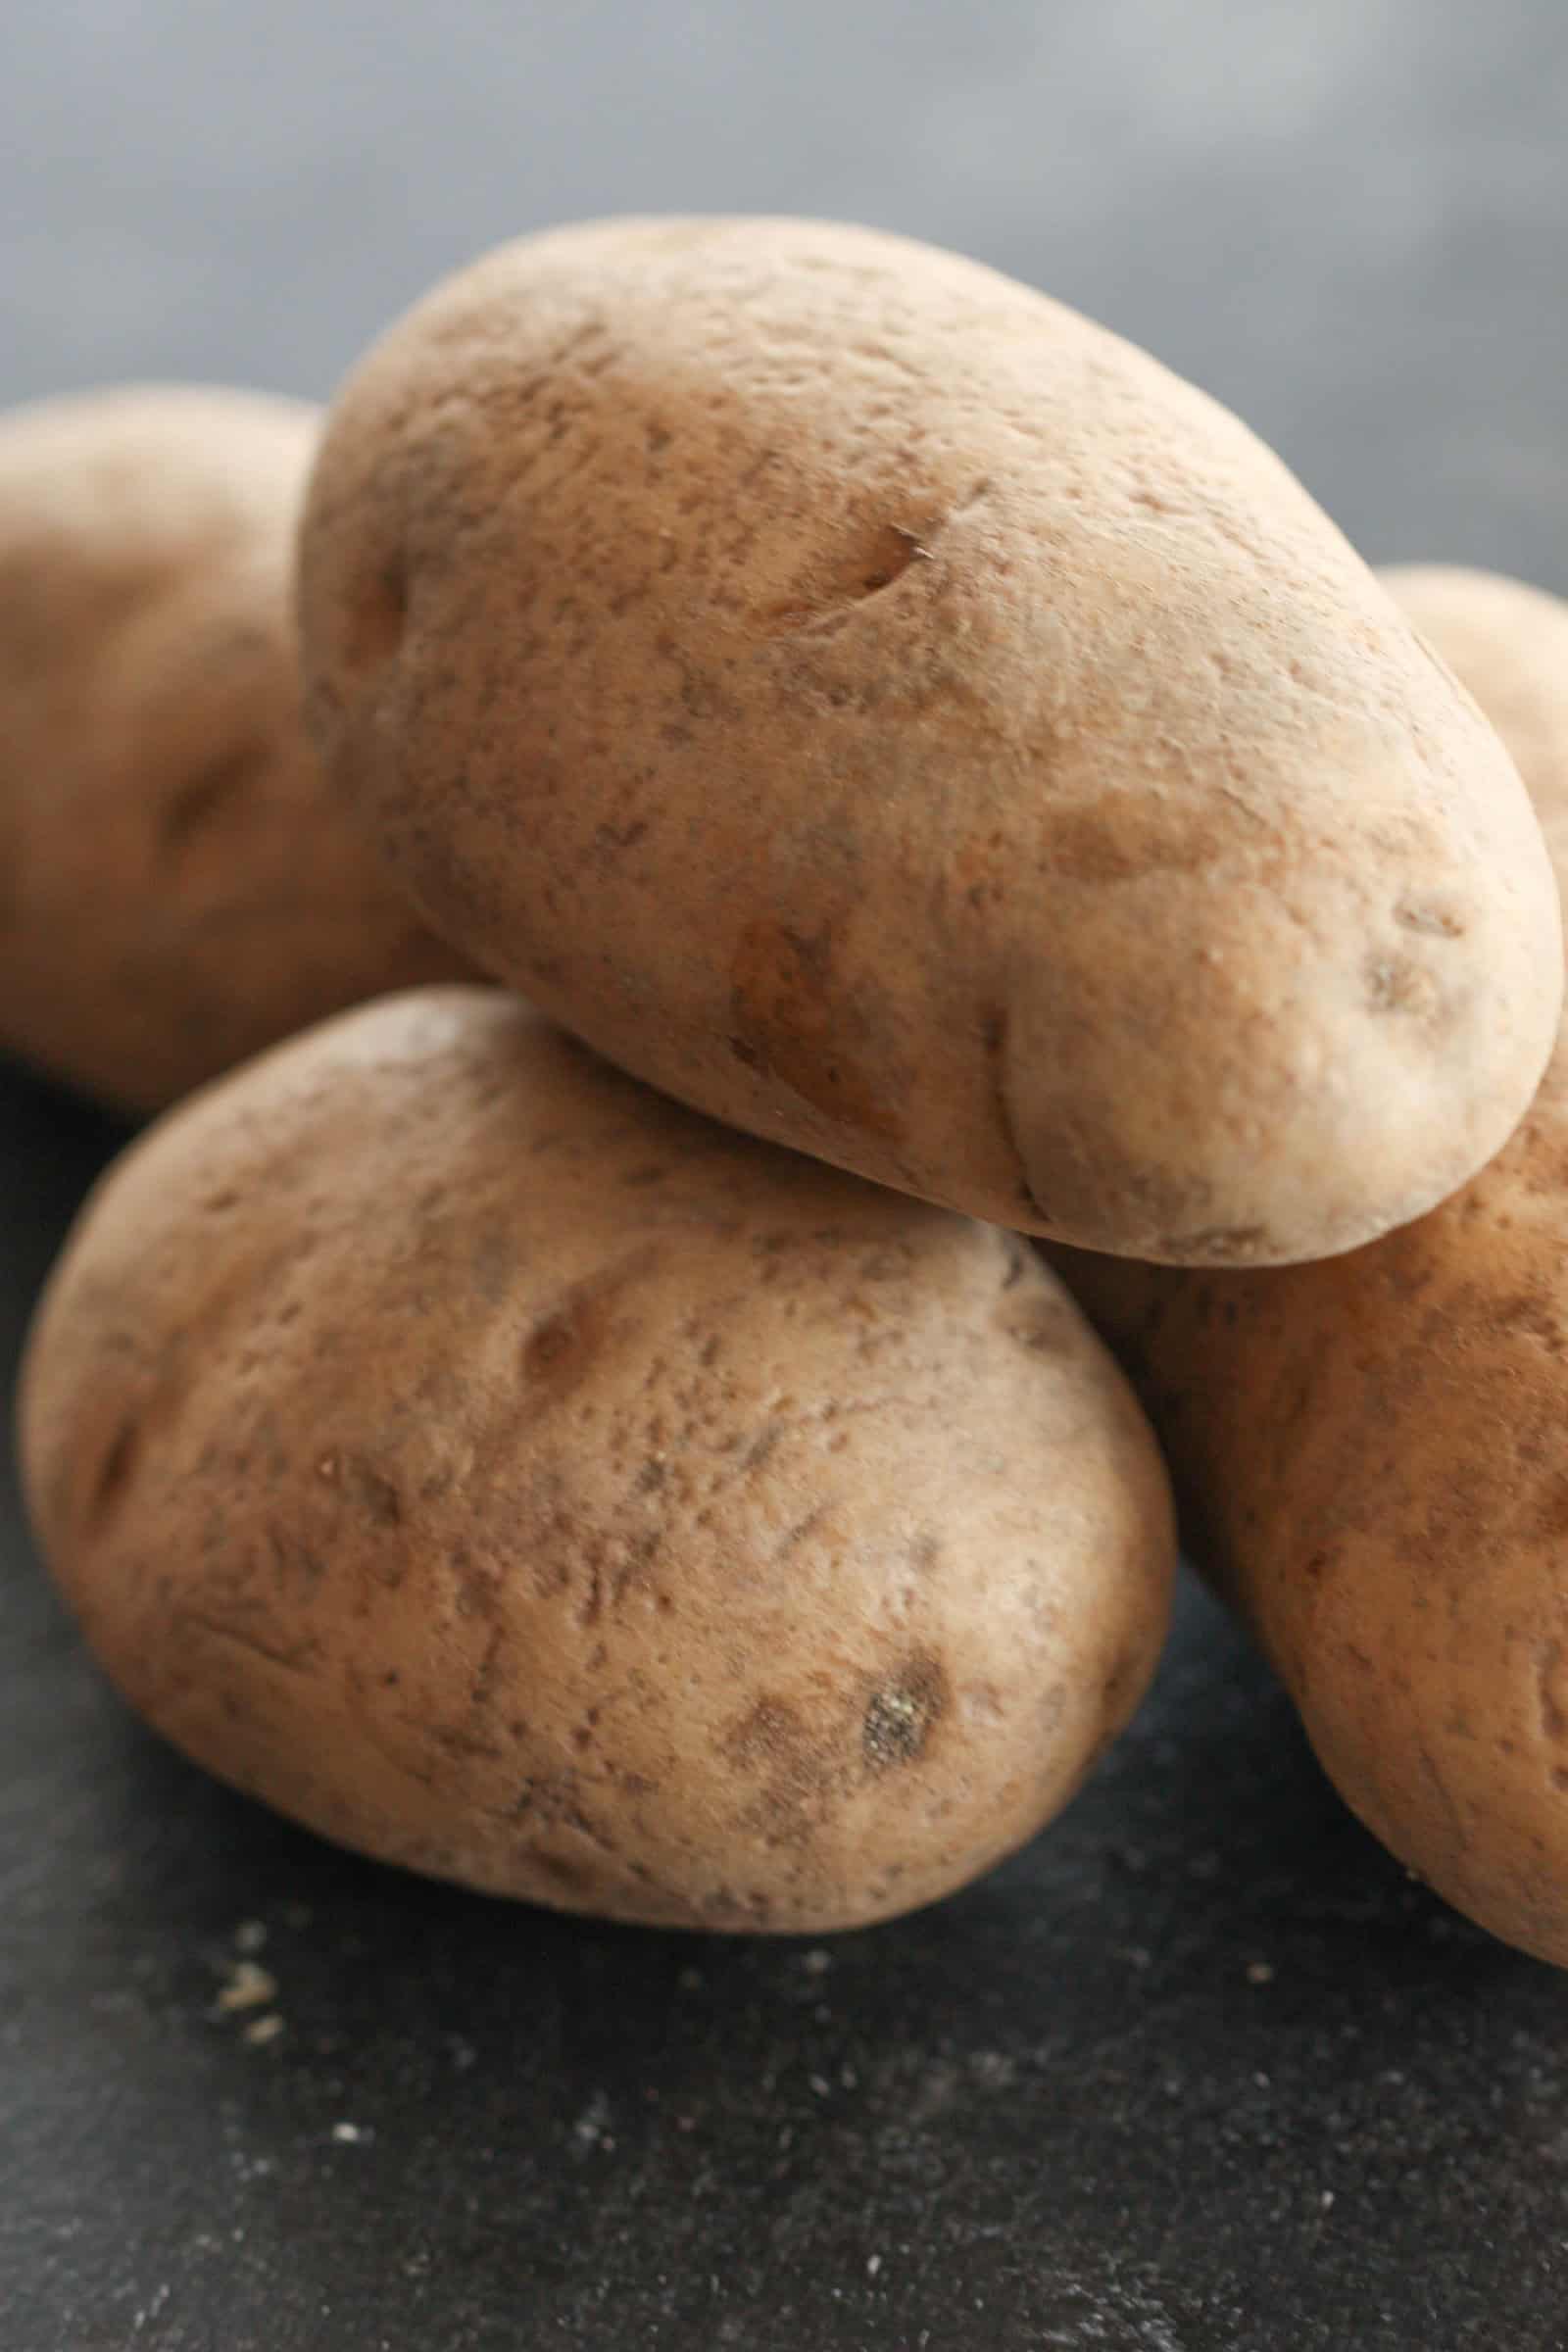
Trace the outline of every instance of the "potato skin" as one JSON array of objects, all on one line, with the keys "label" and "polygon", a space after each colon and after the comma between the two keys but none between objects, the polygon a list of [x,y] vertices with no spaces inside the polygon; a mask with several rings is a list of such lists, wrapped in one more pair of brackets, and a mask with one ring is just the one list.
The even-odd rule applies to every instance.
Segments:
[{"label": "potato skin", "polygon": [[897,1187],[1056,1239],[1175,1262],[1274,1262],[1346,1249],[1422,1211],[1476,1171],[1523,1114],[1549,1052],[1561,993],[1557,898],[1524,796],[1494,738],[1300,487],[1232,416],[1112,335],[993,271],[889,235],[796,220],[611,221],[511,245],[437,289],[356,370],[331,413],[302,529],[301,599],[312,722],[339,791],[382,840],[433,926],[623,1066],[714,1115]]},{"label": "potato skin", "polygon": [[117,1105],[153,1109],[299,1026],[368,995],[469,968],[432,939],[329,795],[303,733],[290,586],[294,525],[319,424],[316,411],[284,399],[213,389],[147,386],[49,401],[0,416],[0,1045]]},{"label": "potato skin", "polygon": [[42,1544],[101,1659],[136,1707],[210,1769],[350,1846],[480,1887],[624,1919],[717,1929],[830,1930],[892,1915],[950,1891],[1027,1838],[1063,1803],[1146,1686],[1164,1629],[1174,1546],[1164,1471],[1125,1382],[1025,1244],[723,1131],[620,1077],[501,992],[431,990],[360,1010],[277,1051],[168,1117],[117,1166],[88,1207],[41,1306],[24,1373],[22,1427],[27,1494]]},{"label": "potato skin", "polygon": [[[1053,1261],[1134,1373],[1205,1545],[1199,1555],[1249,1621],[1298,1704],[1316,1751],[1348,1801],[1392,1850],[1470,1917],[1541,1958],[1568,1967],[1568,1029],[1531,1114],[1501,1154],[1459,1196],[1415,1225],[1337,1261],[1252,1275],[1178,1272],[1051,1251]],[[1502,729],[1532,789],[1563,874],[1568,868],[1568,604],[1487,574],[1391,572],[1391,589]]]}]

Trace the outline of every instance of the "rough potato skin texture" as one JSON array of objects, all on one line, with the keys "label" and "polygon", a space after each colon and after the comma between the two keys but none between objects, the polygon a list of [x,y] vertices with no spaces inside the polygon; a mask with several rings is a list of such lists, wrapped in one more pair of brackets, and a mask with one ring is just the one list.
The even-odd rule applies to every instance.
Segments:
[{"label": "rough potato skin texture", "polygon": [[[1567,1031],[1529,1118],[1498,1158],[1457,1198],[1410,1228],[1335,1262],[1250,1275],[1180,1272],[1052,1251],[1053,1260],[1133,1370],[1207,1547],[1201,1555],[1252,1627],[1298,1704],[1318,1754],[1349,1804],[1392,1849],[1469,1916],[1540,1957],[1568,1966],[1568,1080]],[[1423,571],[1388,575],[1407,612],[1504,729],[1568,878],[1568,606],[1511,582],[1474,573]]]},{"label": "rough potato skin texture", "polygon": [[1306,494],[1233,417],[1132,348],[1059,306],[974,264],[871,231],[781,220],[685,220],[564,229],[505,248],[435,291],[360,367],[335,403],[307,507],[301,586],[311,719],[342,796],[377,833],[435,927],[622,1065],[712,1114],[892,1185],[1032,1232],[1172,1262],[1280,1262],[1348,1248],[1424,1210],[1474,1173],[1522,1116],[1549,1053],[1560,997],[1557,896],[1523,793],[1494,736]]},{"label": "rough potato skin texture", "polygon": [[110,1102],[153,1109],[296,1028],[366,996],[470,968],[432,939],[323,784],[302,725],[291,587],[294,525],[319,424],[316,411],[282,399],[215,389],[144,387],[54,400],[0,416],[0,1045]]},{"label": "rough potato skin texture", "polygon": [[1026,1244],[721,1130],[616,1074],[501,992],[435,990],[382,1002],[286,1046],[170,1116],[117,1167],[89,1206],[43,1302],[25,1364],[22,1417],[27,1494],[42,1544],[103,1663],[149,1721],[212,1770],[350,1846],[480,1887],[629,1920],[726,1930],[833,1930],[898,1913],[954,1889],[1027,1838],[1060,1807],[1143,1692],[1164,1631],[1174,1544],[1164,1471],[1126,1383]]}]

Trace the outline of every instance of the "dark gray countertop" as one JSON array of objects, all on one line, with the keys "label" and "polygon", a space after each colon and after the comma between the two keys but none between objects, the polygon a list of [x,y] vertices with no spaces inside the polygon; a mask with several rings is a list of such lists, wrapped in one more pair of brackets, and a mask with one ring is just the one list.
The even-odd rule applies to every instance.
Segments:
[{"label": "dark gray countertop", "polygon": [[[205,1782],[136,1728],[97,1679],[28,1547],[8,1466],[0,1490],[0,2352],[1560,2352],[1568,2342],[1568,1982],[1473,1933],[1387,1860],[1338,1805],[1264,1669],[1195,1588],[1154,1697],[1075,1808],[1024,1855],[946,1907],[856,1938],[725,1944],[586,1926],[465,1897],[344,1858]],[[1219,393],[1275,442],[1370,554],[1489,562],[1568,590],[1568,15],[1555,0],[1279,0],[976,5],[523,5],[295,0],[196,11],[170,0],[10,0],[0,88],[0,401],[119,375],[200,374],[321,391],[395,308],[484,242],[554,218],[633,208],[777,208],[871,219],[965,247],[1095,311]],[[39,1277],[113,1130],[55,1093],[0,1077],[0,1332],[13,1353]],[[219,2005],[244,1959],[276,1980],[267,2011]]]}]

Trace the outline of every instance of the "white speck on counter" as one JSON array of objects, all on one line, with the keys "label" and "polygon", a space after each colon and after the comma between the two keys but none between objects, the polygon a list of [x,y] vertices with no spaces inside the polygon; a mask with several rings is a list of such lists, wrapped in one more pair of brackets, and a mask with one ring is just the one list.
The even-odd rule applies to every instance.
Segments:
[{"label": "white speck on counter", "polygon": [[601,2147],[607,2152],[613,2152],[614,2142],[606,2130],[611,2121],[610,2102],[605,2092],[600,2090],[593,2093],[587,2105],[572,2127],[572,2138],[578,2148],[585,2151]]},{"label": "white speck on counter", "polygon": [[1271,1964],[1262,1960],[1255,1960],[1248,1966],[1246,1973],[1248,1982],[1254,1985],[1266,1985],[1274,1981],[1275,1971]]},{"label": "white speck on counter", "polygon": [[268,1939],[268,1929],[266,1923],[259,1919],[251,1919],[241,1923],[234,1932],[233,1942],[236,1950],[243,1955],[254,1956],[264,1948]]},{"label": "white speck on counter", "polygon": [[370,2129],[349,2121],[339,2121],[332,2126],[331,2136],[333,2141],[342,2144],[358,2144],[369,2142],[373,2137],[373,2132]]},{"label": "white speck on counter", "polygon": [[280,2038],[285,2031],[285,2021],[279,2014],[271,2012],[250,2021],[243,2030],[242,2038],[249,2046],[266,2046]]}]

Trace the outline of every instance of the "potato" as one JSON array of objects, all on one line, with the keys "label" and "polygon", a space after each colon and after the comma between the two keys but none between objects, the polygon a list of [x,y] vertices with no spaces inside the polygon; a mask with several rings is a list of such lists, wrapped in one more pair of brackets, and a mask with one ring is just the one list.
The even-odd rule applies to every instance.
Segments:
[{"label": "potato", "polygon": [[608,1069],[501,992],[451,989],[387,1000],[292,1042],[171,1115],[121,1162],[89,1206],[43,1301],[24,1369],[21,1427],[28,1494],[42,1544],[104,1665],[152,1723],[207,1767],[347,1845],[477,1886],[624,1919],[718,1929],[831,1930],[898,1913],[956,1887],[1027,1838],[1061,1806],[1146,1686],[1165,1624],[1174,1541],[1162,1465],[1120,1375],[1026,1244],[713,1127]]},{"label": "potato", "polygon": [[[1541,1957],[1568,1966],[1568,1028],[1537,1103],[1510,1146],[1461,1196],[1414,1226],[1336,1262],[1257,1274],[1182,1273],[1053,1252],[1054,1261],[1126,1356],[1170,1450],[1179,1483],[1213,1547],[1212,1565],[1297,1699],[1317,1753],[1351,1806],[1393,1850],[1469,1916]],[[1502,729],[1534,793],[1562,872],[1568,877],[1568,606],[1510,582],[1457,573],[1391,574],[1391,587]]]},{"label": "potato", "polygon": [[133,1109],[154,1108],[304,1023],[375,992],[468,968],[429,937],[323,787],[302,728],[290,591],[293,526],[318,425],[314,412],[290,401],[219,390],[144,388],[52,401],[0,417],[0,1044],[98,1096]]},{"label": "potato", "polygon": [[1522,1116],[1549,1052],[1561,992],[1557,896],[1523,792],[1494,737],[1285,468],[1223,411],[1107,332],[976,265],[866,230],[785,221],[679,220],[577,227],[507,247],[436,291],[365,361],[335,404],[306,508],[300,584],[311,718],[338,790],[381,840],[435,928],[625,1067],[721,1118],[917,1195],[1057,1239],[1177,1262],[1268,1262],[1346,1249],[1422,1211],[1476,1171]]}]

